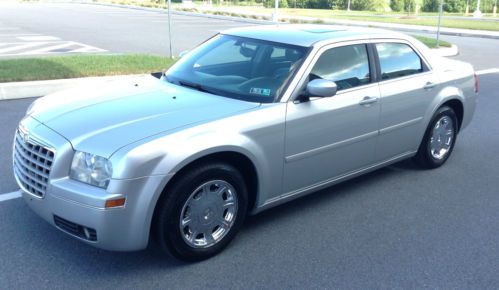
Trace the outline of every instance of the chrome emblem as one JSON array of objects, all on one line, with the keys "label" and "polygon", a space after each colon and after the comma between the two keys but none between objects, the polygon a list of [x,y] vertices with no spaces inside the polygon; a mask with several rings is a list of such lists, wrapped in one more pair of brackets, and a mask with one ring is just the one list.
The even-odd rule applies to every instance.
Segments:
[{"label": "chrome emblem", "polygon": [[28,143],[29,139],[30,139],[29,132],[25,127],[21,125],[18,130],[19,134],[19,135],[24,143]]}]

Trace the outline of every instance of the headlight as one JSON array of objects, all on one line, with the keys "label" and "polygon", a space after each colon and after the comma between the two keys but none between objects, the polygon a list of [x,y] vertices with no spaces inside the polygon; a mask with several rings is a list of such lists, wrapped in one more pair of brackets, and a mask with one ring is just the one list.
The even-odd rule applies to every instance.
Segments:
[{"label": "headlight", "polygon": [[76,151],[72,162],[70,174],[71,178],[88,184],[100,187],[105,189],[108,185],[112,174],[112,166],[111,162],[107,159],[99,156],[84,152]]}]

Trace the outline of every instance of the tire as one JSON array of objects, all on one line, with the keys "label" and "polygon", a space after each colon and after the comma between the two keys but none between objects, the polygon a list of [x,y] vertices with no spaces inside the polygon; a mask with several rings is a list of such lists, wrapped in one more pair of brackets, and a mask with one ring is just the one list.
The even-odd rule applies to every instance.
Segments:
[{"label": "tire", "polygon": [[450,156],[454,147],[458,131],[458,119],[453,109],[447,106],[443,106],[437,110],[427,128],[424,136],[417,153],[412,159],[421,167],[427,169],[437,168],[444,164]]},{"label": "tire", "polygon": [[236,235],[243,223],[247,212],[247,188],[244,180],[240,172],[232,166],[224,163],[206,163],[190,170],[180,176],[158,202],[155,220],[155,227],[156,239],[159,245],[165,252],[178,259],[186,261],[200,261],[211,257],[222,251]]}]

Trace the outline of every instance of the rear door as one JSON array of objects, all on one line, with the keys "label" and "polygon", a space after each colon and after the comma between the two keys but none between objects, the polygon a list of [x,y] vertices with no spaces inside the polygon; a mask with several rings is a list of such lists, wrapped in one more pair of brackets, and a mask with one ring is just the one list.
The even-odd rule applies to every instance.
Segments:
[{"label": "rear door", "polygon": [[424,129],[423,118],[435,94],[438,90],[438,81],[436,76],[419,52],[409,43],[402,40],[377,41],[374,45],[379,60],[378,64],[379,84],[381,99],[380,131],[378,147],[378,161],[384,160],[416,151],[421,140]]}]

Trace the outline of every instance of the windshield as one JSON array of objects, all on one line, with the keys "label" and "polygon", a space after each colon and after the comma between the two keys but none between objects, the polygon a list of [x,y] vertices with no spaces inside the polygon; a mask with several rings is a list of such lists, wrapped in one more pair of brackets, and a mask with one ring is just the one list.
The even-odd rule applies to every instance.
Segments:
[{"label": "windshield", "polygon": [[272,102],[277,99],[285,88],[307,52],[307,48],[279,43],[225,35],[217,35],[197,48],[173,66],[166,74],[166,78],[169,82],[179,85],[222,96],[254,102]]}]

